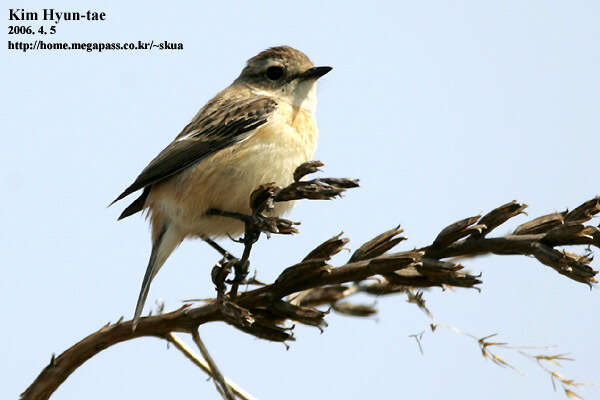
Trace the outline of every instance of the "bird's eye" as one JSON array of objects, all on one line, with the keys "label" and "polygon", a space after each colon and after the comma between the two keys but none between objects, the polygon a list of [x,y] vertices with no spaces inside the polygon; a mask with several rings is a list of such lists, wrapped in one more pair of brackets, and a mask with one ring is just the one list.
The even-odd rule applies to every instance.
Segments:
[{"label": "bird's eye", "polygon": [[281,78],[284,72],[283,68],[279,66],[271,66],[266,70],[265,74],[268,79],[275,81]]}]

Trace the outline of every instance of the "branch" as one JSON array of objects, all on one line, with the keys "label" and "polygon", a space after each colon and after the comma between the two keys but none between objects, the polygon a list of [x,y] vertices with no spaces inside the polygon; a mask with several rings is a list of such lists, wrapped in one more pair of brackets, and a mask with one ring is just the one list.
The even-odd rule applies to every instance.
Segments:
[{"label": "branch", "polygon": [[[374,307],[339,301],[357,293],[375,295],[405,293],[412,288],[439,286],[475,288],[482,283],[479,277],[463,271],[463,266],[447,259],[455,257],[469,257],[486,254],[511,254],[532,255],[542,263],[573,280],[591,285],[596,282],[596,271],[591,268],[591,245],[600,248],[600,229],[584,224],[600,211],[600,198],[596,197],[569,212],[551,214],[523,223],[510,235],[493,238],[487,237],[494,229],[522,212],[528,206],[513,201],[497,208],[485,215],[463,219],[443,229],[430,245],[414,250],[388,253],[405,239],[399,227],[386,231],[360,246],[342,266],[334,267],[328,263],[347,244],[348,239],[337,235],[319,245],[298,263],[285,269],[273,283],[231,297],[220,291],[219,297],[197,307],[186,305],[172,312],[140,319],[136,329],[132,331],[132,321],[121,321],[107,325],[80,341],[52,360],[21,396],[25,399],[47,399],[72,372],[91,357],[114,344],[144,336],[154,336],[169,340],[172,332],[195,333],[200,325],[210,322],[221,321],[256,337],[277,342],[294,341],[291,329],[282,325],[288,320],[321,328],[326,326],[325,313],[314,306],[330,305],[335,312],[358,316],[373,315]],[[346,189],[359,186],[356,180],[325,178],[300,181],[306,174],[315,172],[322,163],[312,162],[299,167],[294,176],[295,182],[283,189],[269,184],[258,188],[251,196],[252,215],[243,217],[252,227],[266,233],[291,234],[296,232],[295,223],[281,218],[265,216],[275,202],[303,199],[330,199],[340,196]],[[587,246],[587,252],[581,256],[555,247],[568,245]],[[219,263],[213,271],[213,280],[224,282],[223,266]]]}]

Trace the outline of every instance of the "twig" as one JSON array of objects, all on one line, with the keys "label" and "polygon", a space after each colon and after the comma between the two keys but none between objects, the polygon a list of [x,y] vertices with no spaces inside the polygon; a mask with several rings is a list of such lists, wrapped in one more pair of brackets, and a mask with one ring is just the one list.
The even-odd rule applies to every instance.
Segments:
[{"label": "twig", "polygon": [[[452,325],[439,322],[425,305],[425,301],[422,297],[422,292],[415,294],[409,289],[407,293],[409,303],[414,303],[433,321],[430,325],[432,333],[439,327],[445,328],[457,334],[465,336],[476,341],[484,359],[490,360],[496,365],[502,367],[507,367],[521,375],[525,375],[520,370],[498,355],[490,351],[490,347],[497,347],[516,351],[523,356],[536,361],[537,365],[550,375],[554,391],[557,388],[556,381],[560,383],[561,387],[568,398],[583,399],[580,395],[571,390],[569,387],[575,388],[585,384],[571,379],[565,378],[563,375],[545,366],[543,362],[554,364],[557,368],[562,366],[557,361],[575,361],[571,358],[567,358],[565,354],[543,354],[533,355],[525,352],[526,349],[542,349],[547,350],[555,346],[516,346],[501,342],[492,342],[487,340],[498,335],[497,333],[491,334],[481,338],[460,329]],[[421,342],[422,337],[425,332],[424,330],[418,334],[413,334],[408,336],[416,339],[421,354],[423,354]]]},{"label": "twig", "polygon": [[193,330],[191,334],[194,341],[198,347],[204,359],[206,360],[214,378],[214,382],[218,390],[220,386],[220,388],[224,398],[227,400],[236,400],[229,386],[226,382],[224,377],[219,370],[203,342],[201,339],[197,330]]},{"label": "twig", "polygon": [[[206,373],[210,376],[214,378],[210,367],[206,361],[183,341],[179,336],[172,332],[167,335],[167,339],[190,360]],[[225,382],[231,389],[234,394],[239,398],[243,400],[256,400],[254,396],[247,392],[242,388],[230,379],[226,377],[224,377]]]}]

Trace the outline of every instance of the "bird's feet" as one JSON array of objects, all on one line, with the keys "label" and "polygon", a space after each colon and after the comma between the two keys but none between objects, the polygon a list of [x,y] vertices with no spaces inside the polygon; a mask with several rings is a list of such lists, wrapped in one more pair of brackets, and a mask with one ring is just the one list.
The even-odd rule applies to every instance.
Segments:
[{"label": "bird's feet", "polygon": [[[226,284],[230,284],[231,286],[228,296],[231,299],[236,298],[239,284],[250,283],[255,281],[254,277],[247,281],[246,279],[249,273],[249,268],[250,264],[248,260],[241,260],[232,256],[228,257],[224,257],[213,268],[211,275],[212,279],[217,291],[218,299],[223,299],[224,296],[227,289]],[[228,275],[229,277],[233,268],[234,275],[233,279],[227,279]]]}]

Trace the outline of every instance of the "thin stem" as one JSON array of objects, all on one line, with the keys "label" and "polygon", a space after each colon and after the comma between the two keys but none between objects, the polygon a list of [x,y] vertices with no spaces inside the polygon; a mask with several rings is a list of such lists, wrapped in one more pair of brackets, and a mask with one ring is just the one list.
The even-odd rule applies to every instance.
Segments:
[{"label": "thin stem", "polygon": [[239,285],[247,273],[248,271],[248,267],[249,259],[252,247],[255,240],[249,239],[249,232],[247,228],[244,239],[244,249],[241,260],[240,260],[236,269],[236,275],[232,284],[230,291],[230,298],[236,298]]},{"label": "thin stem", "polygon": [[[197,353],[182,340],[179,336],[172,332],[167,335],[167,339],[191,361],[210,376],[214,378],[212,371],[209,365],[203,357]],[[257,399],[253,396],[227,377],[224,377],[224,380],[227,385],[237,397],[243,400],[255,400]]]},{"label": "thin stem", "polygon": [[209,367],[212,372],[217,389],[221,388],[226,400],[236,400],[230,388],[227,384],[224,377],[219,370],[203,342],[197,330],[192,330],[191,334],[194,341],[198,347],[203,357],[207,362]]}]

